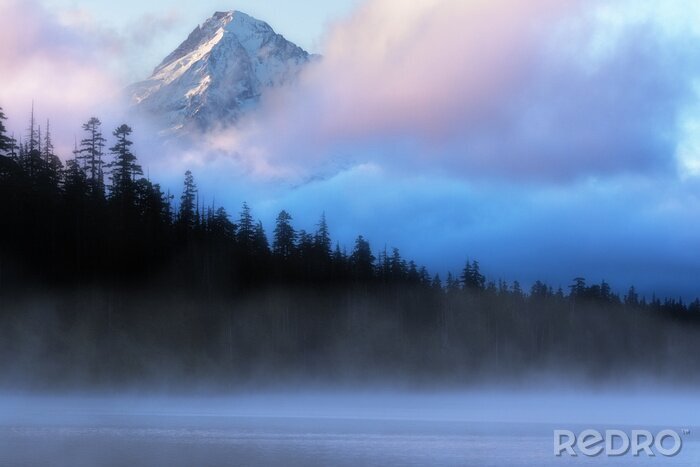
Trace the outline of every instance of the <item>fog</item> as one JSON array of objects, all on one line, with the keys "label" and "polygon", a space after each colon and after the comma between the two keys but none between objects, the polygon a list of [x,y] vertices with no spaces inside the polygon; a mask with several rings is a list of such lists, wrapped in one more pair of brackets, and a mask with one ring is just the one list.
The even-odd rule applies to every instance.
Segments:
[{"label": "fog", "polygon": [[81,392],[57,395],[42,393],[5,393],[0,396],[0,414],[3,423],[28,424],[62,424],[77,425],[110,419],[118,420],[169,417],[173,419],[215,419],[254,418],[396,420],[443,422],[559,424],[626,426],[630,425],[679,428],[692,428],[700,425],[700,413],[691,409],[700,404],[700,395],[695,391],[651,384],[592,386],[573,385],[551,381],[546,385],[529,385],[518,388],[511,385],[485,386],[470,389],[418,391],[376,387],[332,388],[315,386],[269,389],[257,391],[236,391],[229,394],[205,392],[166,395],[155,392],[128,392],[120,394],[93,392]]},{"label": "fog", "polygon": [[[5,392],[0,396],[0,466],[91,466],[348,465],[412,465],[537,466],[598,463],[608,465],[696,465],[700,459],[696,358],[692,351],[696,343],[694,322],[637,309],[623,309],[591,303],[521,302],[513,309],[506,298],[491,304],[485,297],[447,296],[437,309],[414,293],[370,294],[276,290],[233,300],[174,293],[172,286],[156,294],[83,289],[51,295],[3,298],[2,383]],[[683,450],[675,457],[557,457],[552,454],[552,433],[557,428],[579,433],[586,430],[674,430],[682,434]],[[433,318],[426,321],[426,310],[440,310]]]},{"label": "fog", "polygon": [[[122,395],[4,395],[0,400],[0,465],[145,465],[337,465],[557,465],[564,464],[647,465],[698,465],[700,449],[696,432],[700,426],[698,413],[692,410],[700,401],[696,394],[660,387],[576,389],[566,385],[523,389],[487,387],[465,391],[408,392],[383,389],[337,390],[302,389],[220,395],[163,396],[138,394]],[[670,428],[684,434],[682,451],[674,457],[555,457],[552,453],[552,429],[568,429],[578,433],[585,428],[658,431]]]}]

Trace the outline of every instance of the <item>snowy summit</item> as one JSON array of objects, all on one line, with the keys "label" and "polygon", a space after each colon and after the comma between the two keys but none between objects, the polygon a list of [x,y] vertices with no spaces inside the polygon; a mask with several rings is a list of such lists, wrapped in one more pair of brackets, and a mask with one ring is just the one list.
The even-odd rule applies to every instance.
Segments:
[{"label": "snowy summit", "polygon": [[162,120],[166,128],[173,131],[188,129],[206,130],[215,126],[235,123],[245,111],[255,106],[267,89],[283,85],[294,80],[303,66],[309,62],[310,54],[278,34],[266,23],[239,11],[217,12],[201,25],[196,27],[185,41],[158,65],[149,79],[130,86],[129,93],[135,108]]}]

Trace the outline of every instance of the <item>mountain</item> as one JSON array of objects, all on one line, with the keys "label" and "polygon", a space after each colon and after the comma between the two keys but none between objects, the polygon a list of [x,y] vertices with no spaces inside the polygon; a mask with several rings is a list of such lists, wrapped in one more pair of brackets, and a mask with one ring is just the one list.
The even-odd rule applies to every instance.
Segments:
[{"label": "mountain", "polygon": [[311,55],[276,32],[266,23],[239,11],[217,12],[191,32],[188,38],[156,67],[151,77],[144,81],[132,85],[127,89],[135,110],[154,116],[170,131],[193,130],[207,130],[216,126],[233,124],[247,111],[254,108],[267,90],[293,82],[302,68],[312,59]]}]

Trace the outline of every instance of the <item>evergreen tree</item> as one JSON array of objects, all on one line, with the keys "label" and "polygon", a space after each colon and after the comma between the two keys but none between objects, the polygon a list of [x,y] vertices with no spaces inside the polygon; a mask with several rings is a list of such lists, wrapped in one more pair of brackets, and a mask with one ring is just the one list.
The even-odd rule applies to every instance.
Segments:
[{"label": "evergreen tree", "polygon": [[513,282],[512,293],[513,297],[517,299],[521,299],[524,298],[524,293],[520,284],[518,280]]},{"label": "evergreen tree", "polygon": [[169,224],[171,220],[166,196],[162,191],[160,185],[151,183],[151,181],[141,177],[134,185],[136,197],[136,205],[138,214],[150,230],[158,229],[163,225]]},{"label": "evergreen tree", "polygon": [[225,208],[220,207],[213,212],[209,225],[211,232],[217,237],[230,240],[235,239],[236,227],[234,223],[230,221],[229,216]]},{"label": "evergreen tree", "polygon": [[625,295],[624,300],[625,305],[636,307],[639,305],[639,297],[634,286],[631,286],[629,289],[627,294]]},{"label": "evergreen tree", "polygon": [[33,151],[38,149],[39,144],[39,139],[37,131],[35,118],[34,113],[34,103],[32,100],[32,105],[31,110],[29,127],[27,129],[27,136],[28,146],[24,149],[27,154]]},{"label": "evergreen tree", "polygon": [[346,258],[345,257],[341,250],[340,245],[341,244],[337,243],[333,254],[333,260],[335,264],[340,264],[344,262]]},{"label": "evergreen tree", "polygon": [[425,266],[421,266],[418,270],[418,280],[421,285],[427,286],[431,285],[431,278],[427,269]]},{"label": "evergreen tree", "polygon": [[377,261],[377,273],[384,283],[388,283],[390,280],[390,264],[386,244],[380,252]]},{"label": "evergreen tree", "polygon": [[564,292],[561,286],[559,287],[558,287],[555,297],[559,300],[563,300],[565,297]]},{"label": "evergreen tree", "polygon": [[551,293],[549,288],[542,281],[538,280],[531,286],[530,296],[534,298],[547,298]]},{"label": "evergreen tree", "polygon": [[375,258],[371,251],[370,243],[361,235],[356,239],[354,248],[349,259],[351,266],[356,278],[364,280],[371,279],[374,271],[373,267]]},{"label": "evergreen tree", "polygon": [[193,229],[198,221],[198,215],[196,212],[196,205],[197,189],[192,172],[187,170],[185,174],[184,186],[182,194],[180,198],[180,204],[178,216],[178,221],[181,226],[187,229]]},{"label": "evergreen tree", "polygon": [[3,110],[0,106],[0,155],[10,156],[14,149],[14,143],[13,139],[7,135],[7,130],[4,122],[8,119],[7,118]]},{"label": "evergreen tree", "polygon": [[460,285],[458,280],[456,280],[451,272],[448,272],[446,280],[446,289],[447,293],[452,294],[457,293],[460,289]]},{"label": "evergreen tree", "polygon": [[20,163],[22,167],[35,186],[39,180],[43,178],[45,166],[44,161],[40,153],[37,148],[30,150],[25,146],[25,150],[20,158]]},{"label": "evergreen tree", "polygon": [[486,285],[485,292],[489,297],[494,297],[498,295],[498,290],[495,282],[493,281],[489,281]]},{"label": "evergreen tree", "polygon": [[585,278],[581,277],[577,277],[573,279],[574,283],[569,286],[570,291],[570,298],[575,299],[585,298],[587,291],[586,282]]},{"label": "evergreen tree", "polygon": [[431,287],[433,290],[442,292],[443,288],[441,279],[439,274],[435,274],[433,278],[431,283]]},{"label": "evergreen tree", "polygon": [[407,273],[406,277],[409,282],[415,284],[420,283],[420,275],[418,271],[418,268],[416,264],[413,260],[410,260],[407,267]]},{"label": "evergreen tree", "polygon": [[66,167],[64,171],[64,184],[63,189],[66,197],[74,204],[82,200],[88,196],[90,186],[85,174],[81,167],[79,162],[75,159],[71,159],[66,162]]},{"label": "evergreen tree", "polygon": [[279,214],[276,220],[276,224],[273,234],[273,243],[272,252],[277,258],[283,261],[288,261],[295,254],[295,231],[291,224],[292,218],[290,214],[283,210]]},{"label": "evergreen tree", "polygon": [[44,136],[44,143],[43,147],[42,154],[47,165],[51,164],[51,159],[54,155],[54,148],[51,136],[50,129],[50,122],[51,121],[47,120],[46,128],[46,132]]},{"label": "evergreen tree", "polygon": [[347,270],[347,257],[344,251],[342,251],[338,242],[337,242],[331,258],[331,265],[333,277],[335,279],[341,279],[345,277]]},{"label": "evergreen tree", "polygon": [[103,167],[104,163],[103,158],[104,157],[103,150],[106,140],[103,136],[101,130],[101,121],[96,117],[91,117],[86,123],[82,125],[82,129],[88,134],[80,143],[80,154],[79,159],[83,164],[83,169],[86,173],[91,187],[92,194],[100,197],[104,195],[104,180]]},{"label": "evergreen tree", "polygon": [[19,159],[18,155],[19,147],[13,133],[9,138],[9,149],[6,155],[10,157],[13,161],[18,161]]},{"label": "evergreen tree", "polygon": [[39,148],[39,133],[37,129],[34,113],[34,103],[32,103],[29,126],[27,129],[27,138],[24,143],[20,143],[19,162],[22,168],[32,181],[35,186],[40,178],[44,175],[44,165]]},{"label": "evergreen tree", "polygon": [[326,217],[325,213],[322,213],[314,239],[314,243],[315,247],[322,259],[329,259],[331,255],[331,239],[329,229],[327,224]]},{"label": "evergreen tree", "polygon": [[113,133],[117,140],[116,144],[109,150],[115,159],[104,167],[111,169],[110,182],[111,180],[110,193],[113,198],[129,200],[134,200],[136,193],[135,184],[137,175],[142,175],[143,173],[141,166],[137,164],[137,158],[131,151],[131,147],[133,143],[129,138],[133,130],[127,125],[122,123]]},{"label": "evergreen tree", "polygon": [[301,262],[305,267],[307,274],[314,263],[314,255],[315,249],[314,236],[304,230],[300,230],[297,236],[297,251]]},{"label": "evergreen tree", "polygon": [[461,278],[464,289],[470,291],[475,292],[484,291],[486,278],[480,272],[480,267],[477,261],[470,263],[468,260],[463,272]]},{"label": "evergreen tree", "polygon": [[401,257],[400,252],[398,248],[392,248],[392,255],[389,260],[389,270],[390,278],[395,281],[400,281],[404,279],[407,273],[407,266],[405,262]]},{"label": "evergreen tree", "polygon": [[255,239],[255,231],[256,227],[248,204],[244,201],[238,223],[237,240],[243,251],[250,251]]},{"label": "evergreen tree", "polygon": [[601,282],[600,289],[600,299],[605,302],[609,302],[613,300],[613,297],[610,285],[604,280]]},{"label": "evergreen tree", "polygon": [[252,243],[252,249],[253,255],[259,258],[266,259],[269,253],[269,245],[267,237],[262,222],[258,221],[253,230],[253,233],[251,241]]},{"label": "evergreen tree", "polygon": [[44,143],[41,150],[45,168],[47,172],[48,182],[53,188],[58,187],[61,182],[61,177],[63,168],[63,164],[58,156],[55,155],[50,129],[50,121],[47,119],[46,130],[43,138]]}]

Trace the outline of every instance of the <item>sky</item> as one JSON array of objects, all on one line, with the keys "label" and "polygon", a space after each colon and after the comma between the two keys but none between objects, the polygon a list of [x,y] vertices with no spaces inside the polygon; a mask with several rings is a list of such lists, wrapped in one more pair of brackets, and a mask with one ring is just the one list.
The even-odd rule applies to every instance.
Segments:
[{"label": "sky", "polygon": [[103,0],[44,0],[40,2],[44,7],[67,23],[79,24],[87,22],[95,24],[104,31],[109,30],[111,34],[138,40],[128,45],[136,49],[129,53],[129,63],[123,70],[132,81],[146,78],[157,64],[185,38],[200,23],[217,11],[240,10],[271,24],[288,39],[310,52],[316,52],[320,47],[321,39],[328,24],[348,13],[357,4],[357,0],[306,0],[298,2],[288,2],[277,0],[203,0],[194,2],[178,0],[126,0],[118,2]]},{"label": "sky", "polygon": [[478,260],[489,278],[532,284],[537,278],[565,288],[579,275],[593,282],[607,280],[621,294],[633,283],[644,293],[693,299],[700,294],[700,107],[700,4],[692,0],[531,0],[451,0],[201,1],[156,1],[0,0],[0,103],[10,118],[9,127],[21,133],[32,99],[41,118],[51,117],[58,145],[67,156],[80,123],[95,113],[108,125],[117,125],[125,112],[121,90],[131,82],[147,77],[154,66],[214,11],[239,9],[266,21],[287,38],[325,58],[303,74],[297,84],[266,97],[261,109],[237,126],[206,134],[200,147],[160,147],[151,142],[148,127],[137,127],[136,151],[151,176],[177,193],[185,169],[194,170],[202,199],[224,205],[235,215],[245,199],[270,231],[277,211],[290,210],[297,226],[311,231],[324,211],[334,236],[350,249],[355,235],[366,234],[376,251],[394,246],[432,271],[458,273],[467,259]]}]

